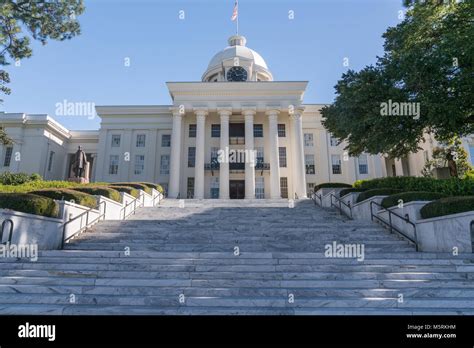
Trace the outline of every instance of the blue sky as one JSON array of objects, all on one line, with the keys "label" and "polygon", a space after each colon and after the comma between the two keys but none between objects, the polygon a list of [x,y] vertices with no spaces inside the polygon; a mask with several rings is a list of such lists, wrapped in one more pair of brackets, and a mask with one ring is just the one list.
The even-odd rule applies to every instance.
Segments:
[{"label": "blue sky", "polygon": [[[21,67],[9,66],[11,95],[1,97],[4,101],[0,111],[35,113],[48,113],[69,129],[99,129],[100,118],[89,119],[83,116],[55,116],[56,103],[66,100],[72,102],[92,102],[98,105],[151,105],[170,104],[171,100],[165,85],[165,81],[199,81],[212,56],[227,45],[227,38],[235,32],[235,23],[230,21],[234,0],[85,0],[86,12],[79,17],[83,34],[69,41],[61,42],[50,41],[45,47],[34,42],[32,58],[21,62]],[[349,59],[349,67],[356,70],[375,62],[376,56],[383,54],[383,40],[381,36],[387,27],[396,25],[399,21],[399,11],[403,9],[401,0],[240,0],[240,34],[247,36],[247,45],[261,54],[266,61],[276,80],[308,80],[309,84],[304,103],[330,103],[334,98],[334,86],[342,73],[349,68],[342,64],[345,57]],[[124,63],[126,58],[131,59],[129,68]],[[294,11],[294,19],[289,19],[289,11]],[[185,20],[179,18],[181,9],[185,15]]]}]

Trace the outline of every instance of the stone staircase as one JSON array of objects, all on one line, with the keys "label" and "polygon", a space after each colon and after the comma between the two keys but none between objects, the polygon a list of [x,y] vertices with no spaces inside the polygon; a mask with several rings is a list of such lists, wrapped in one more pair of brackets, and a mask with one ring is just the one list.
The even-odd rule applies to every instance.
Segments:
[{"label": "stone staircase", "polygon": [[[296,201],[293,209],[283,200],[222,201],[218,200],[184,200],[166,200],[158,207],[141,209],[127,221],[103,221],[65,246],[65,250],[41,251],[37,261],[0,258],[0,314],[276,314],[314,314],[318,315],[351,314],[361,315],[378,314],[474,314],[474,256],[470,254],[453,255],[416,252],[412,245],[374,223],[348,220],[335,212],[317,207],[309,200]],[[364,261],[352,257],[325,257],[325,245],[334,243],[343,244],[359,244],[364,246]]]}]

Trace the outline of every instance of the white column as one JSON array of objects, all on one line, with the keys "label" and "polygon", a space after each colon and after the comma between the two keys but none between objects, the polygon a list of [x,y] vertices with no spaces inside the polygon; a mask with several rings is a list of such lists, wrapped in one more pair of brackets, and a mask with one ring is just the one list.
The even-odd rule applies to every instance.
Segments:
[{"label": "white column", "polygon": [[302,198],[307,196],[306,189],[306,172],[305,168],[304,147],[303,137],[302,120],[302,110],[296,110],[290,118],[292,123],[292,127],[294,134],[294,150],[293,155],[295,159],[294,163],[295,163],[296,170],[294,171],[295,175],[293,183],[293,186],[298,197]]},{"label": "white column", "polygon": [[278,125],[278,118],[279,110],[269,110],[265,113],[268,115],[269,123],[269,133],[270,173],[270,197],[273,199],[281,198],[280,183],[279,153]]},{"label": "white column", "polygon": [[181,148],[182,138],[181,140],[183,114],[177,111],[173,113],[173,125],[171,139],[171,145],[170,168],[170,176],[168,192],[168,196],[171,198],[177,198],[180,192],[180,176]]},{"label": "white column", "polygon": [[204,170],[205,152],[205,121],[207,113],[207,110],[201,109],[196,109],[195,111],[197,124],[196,129],[196,149],[195,172],[195,181],[194,198],[199,199],[204,199],[204,180],[205,174]]},{"label": "white column", "polygon": [[246,109],[242,111],[245,118],[245,146],[246,154],[253,157],[252,161],[246,157],[245,166],[245,199],[255,199],[255,167],[256,157],[254,154],[255,147],[254,146],[254,116],[256,113],[256,109]]},{"label": "white column", "polygon": [[[229,119],[232,112],[229,110],[218,110],[220,117],[221,124],[220,135],[220,148],[227,156],[228,152],[227,150],[229,147]],[[224,158],[226,159],[220,163],[219,178],[219,199],[229,199],[229,163],[228,158]]]}]

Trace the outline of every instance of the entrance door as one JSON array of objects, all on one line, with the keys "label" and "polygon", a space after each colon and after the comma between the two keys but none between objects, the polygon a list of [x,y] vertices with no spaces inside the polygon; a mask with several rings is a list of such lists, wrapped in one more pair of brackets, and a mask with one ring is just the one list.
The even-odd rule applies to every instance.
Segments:
[{"label": "entrance door", "polygon": [[245,181],[243,180],[230,180],[230,198],[233,199],[244,199],[245,197]]}]

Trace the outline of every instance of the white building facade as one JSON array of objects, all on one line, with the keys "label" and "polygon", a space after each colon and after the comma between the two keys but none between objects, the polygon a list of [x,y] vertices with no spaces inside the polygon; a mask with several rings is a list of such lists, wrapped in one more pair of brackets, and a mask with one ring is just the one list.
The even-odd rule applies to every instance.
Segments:
[{"label": "white building facade", "polygon": [[[229,39],[229,45],[213,57],[200,82],[168,82],[167,86],[172,100],[171,105],[145,106],[97,106],[96,110],[101,119],[101,126],[99,131],[69,131],[47,115],[0,114],[1,125],[15,142],[13,146],[2,146],[0,150],[0,171],[38,173],[48,180],[64,180],[70,176],[72,159],[78,145],[82,146],[91,163],[89,175],[92,181],[106,182],[147,181],[161,184],[171,198],[219,198],[223,199],[286,198],[304,197],[317,184],[325,182],[342,182],[352,184],[355,180],[397,175],[419,175],[426,159],[430,157],[435,143],[427,141],[424,150],[400,160],[389,160],[381,156],[364,154],[356,158],[346,155],[344,143],[339,144],[322,125],[320,110],[324,105],[304,104],[303,99],[308,81],[275,81],[263,57],[247,47],[245,37],[235,35]],[[238,161],[235,157],[222,161],[221,150],[226,154],[246,154]],[[473,146],[474,140],[467,138],[465,147]]]}]

